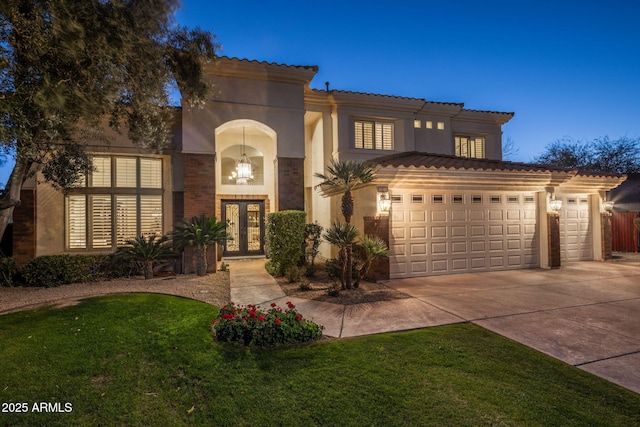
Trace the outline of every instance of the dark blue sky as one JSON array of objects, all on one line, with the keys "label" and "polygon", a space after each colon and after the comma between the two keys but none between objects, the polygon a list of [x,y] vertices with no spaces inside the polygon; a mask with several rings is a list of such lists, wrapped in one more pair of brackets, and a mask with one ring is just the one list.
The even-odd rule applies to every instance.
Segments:
[{"label": "dark blue sky", "polygon": [[[321,2],[290,1],[236,1],[184,0],[182,8],[178,13],[178,23],[192,27],[199,26],[216,34],[222,46],[221,55],[296,65],[318,65],[320,70],[312,85],[322,89],[326,80],[335,89],[422,98],[433,101],[462,102],[470,109],[515,112],[515,116],[504,128],[504,135],[510,137],[520,150],[512,160],[529,161],[544,150],[545,145],[564,136],[588,140],[607,135],[613,138],[623,136],[640,137],[640,3],[636,0],[537,0],[434,1],[374,0],[364,2],[325,0]],[[7,182],[9,164],[0,169],[0,182]]]},{"label": "dark blue sky", "polygon": [[181,24],[202,27],[215,33],[222,46],[222,55],[297,65],[319,65],[320,71],[311,85],[321,89],[327,80],[336,89],[423,98],[434,101],[463,102],[467,108],[515,112],[515,116],[503,131],[519,146],[519,154],[512,160],[527,161],[544,150],[545,145],[564,136],[588,140],[605,135],[640,137],[640,2],[629,0],[538,1],[498,0],[476,1],[333,1],[312,2],[294,1],[243,1],[215,2],[196,0],[185,0],[177,18]]}]

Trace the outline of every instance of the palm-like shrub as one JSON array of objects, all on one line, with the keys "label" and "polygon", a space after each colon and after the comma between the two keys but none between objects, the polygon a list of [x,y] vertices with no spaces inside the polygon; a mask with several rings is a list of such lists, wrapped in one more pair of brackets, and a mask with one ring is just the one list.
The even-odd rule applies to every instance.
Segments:
[{"label": "palm-like shrub", "polygon": [[164,261],[175,256],[168,236],[164,235],[160,236],[152,235],[146,238],[142,235],[126,241],[126,245],[119,248],[116,253],[116,257],[128,263],[135,263],[141,265],[143,269],[145,279],[149,279],[153,278],[153,265]]},{"label": "palm-like shrub", "polygon": [[354,250],[355,255],[358,260],[358,265],[356,268],[356,278],[354,282],[353,287],[357,288],[361,280],[366,277],[374,260],[380,258],[389,257],[391,253],[385,241],[377,236],[364,236]]},{"label": "palm-like shrub", "polygon": [[190,245],[196,249],[196,267],[197,275],[202,276],[206,274],[208,269],[207,250],[209,246],[223,242],[230,238],[229,234],[226,231],[227,223],[217,221],[216,216],[208,217],[203,214],[202,215],[193,217],[190,223],[184,222],[177,225],[173,233],[173,239],[177,247],[183,248]]},{"label": "palm-like shrub", "polygon": [[349,223],[343,223],[339,221],[334,221],[329,229],[328,228],[323,237],[329,243],[338,247],[338,257],[341,267],[341,281],[342,289],[352,289],[352,268],[353,264],[352,257],[352,248],[359,236],[359,232],[356,227]]},{"label": "palm-like shrub", "polygon": [[[355,189],[375,181],[376,168],[365,162],[351,161],[343,161],[332,159],[330,164],[327,168],[327,175],[316,173],[316,177],[322,179],[322,182],[315,187],[327,195],[332,194],[334,191],[343,193],[341,204],[341,211],[347,224],[349,223],[354,212],[354,203],[352,193]],[[347,289],[351,289],[352,273],[352,245],[348,243],[345,249],[345,256],[346,262],[343,283]]]}]

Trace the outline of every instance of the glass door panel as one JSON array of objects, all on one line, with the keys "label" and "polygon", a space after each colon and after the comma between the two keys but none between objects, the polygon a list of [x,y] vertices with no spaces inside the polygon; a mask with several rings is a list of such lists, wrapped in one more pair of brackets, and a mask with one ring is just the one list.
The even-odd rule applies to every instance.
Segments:
[{"label": "glass door panel", "polygon": [[264,201],[222,201],[223,221],[227,222],[227,233],[233,238],[226,241],[224,255],[228,256],[263,255],[264,237]]}]

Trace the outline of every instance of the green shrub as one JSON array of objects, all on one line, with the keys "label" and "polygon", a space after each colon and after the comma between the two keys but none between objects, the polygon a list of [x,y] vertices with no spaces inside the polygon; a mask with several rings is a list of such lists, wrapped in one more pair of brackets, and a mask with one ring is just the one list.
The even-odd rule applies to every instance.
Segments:
[{"label": "green shrub", "polygon": [[10,257],[0,257],[0,286],[4,286],[6,287],[13,286],[14,281],[18,272],[18,270],[14,259]]},{"label": "green shrub", "polygon": [[212,321],[212,329],[216,340],[226,342],[238,343],[248,346],[270,347],[301,343],[319,339],[322,335],[322,327],[311,321],[304,319],[297,311],[294,304],[287,302],[287,309],[283,310],[274,303],[271,304],[271,308],[266,312],[254,305],[240,306],[230,303],[222,307],[216,319]]},{"label": "green shrub", "polygon": [[122,267],[115,262],[112,255],[53,255],[37,257],[32,260],[21,269],[20,273],[21,281],[28,286],[56,287],[64,284],[89,282],[109,279],[125,275]]},{"label": "green shrub", "polygon": [[293,283],[298,282],[305,276],[306,271],[305,267],[302,267],[292,266],[286,269],[285,275],[289,282],[289,283]]},{"label": "green shrub", "polygon": [[322,237],[323,227],[317,222],[306,224],[305,227],[305,242],[304,247],[306,264],[309,266],[315,266],[315,259],[319,253],[319,246],[322,241]]},{"label": "green shrub", "polygon": [[297,266],[304,257],[305,228],[306,212],[290,210],[271,213],[268,215],[266,227],[266,242],[268,247],[269,259],[266,266],[269,273],[278,276],[282,276],[290,266]]}]

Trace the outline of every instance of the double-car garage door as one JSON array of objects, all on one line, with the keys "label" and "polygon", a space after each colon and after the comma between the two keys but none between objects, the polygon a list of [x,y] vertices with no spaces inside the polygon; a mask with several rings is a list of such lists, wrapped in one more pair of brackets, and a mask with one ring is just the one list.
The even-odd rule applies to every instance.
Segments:
[{"label": "double-car garage door", "polygon": [[[537,229],[537,202],[535,193],[481,192],[450,192],[403,190],[393,189],[392,197],[390,248],[393,254],[390,259],[390,273],[392,278],[411,277],[445,274],[540,267],[539,233]],[[562,262],[593,260],[592,234],[588,196],[583,194],[559,196],[563,201],[560,217],[560,238]]]},{"label": "double-car garage door", "polygon": [[497,270],[539,267],[538,250],[539,238],[536,233],[536,199],[534,193],[441,192],[429,192],[394,190],[392,196],[392,207],[390,248],[393,254],[390,260],[390,272],[392,278]]}]

